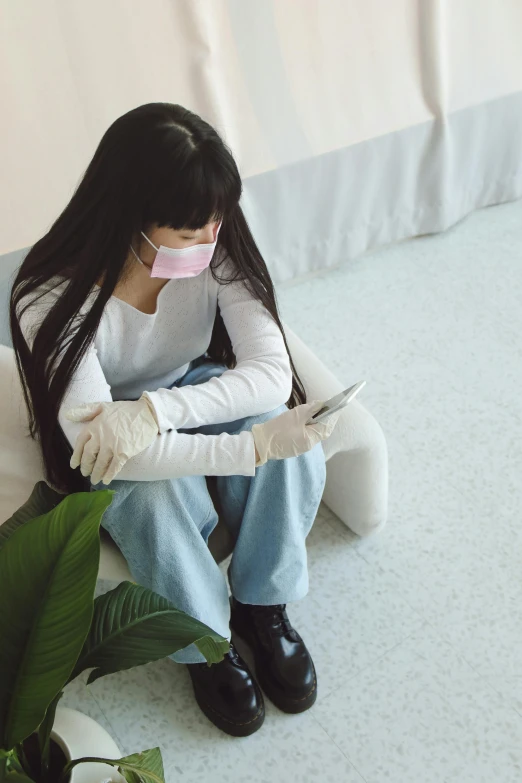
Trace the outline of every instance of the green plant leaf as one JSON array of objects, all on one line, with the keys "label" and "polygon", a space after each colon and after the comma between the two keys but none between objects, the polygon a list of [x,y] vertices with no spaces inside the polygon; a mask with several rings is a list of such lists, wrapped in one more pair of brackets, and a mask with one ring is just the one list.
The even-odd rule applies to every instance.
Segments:
[{"label": "green plant leaf", "polygon": [[223,660],[224,656],[228,651],[231,643],[213,632],[212,633],[195,640],[194,643],[205,658],[209,664],[213,664],[218,663]]},{"label": "green plant leaf", "polygon": [[166,599],[146,588],[127,581],[119,584],[115,589],[95,599],[92,625],[71,679],[86,669],[93,668],[88,680],[89,684],[104,675],[136,666],[163,658],[193,643],[197,644],[209,663],[220,662],[229,648],[229,642],[202,623],[176,608]]},{"label": "green plant leaf", "polygon": [[89,630],[93,609],[93,597],[99,562],[99,528],[102,516],[113,497],[109,490],[93,493],[78,493],[68,496],[53,510],[24,524],[13,533],[0,551],[0,681],[0,747],[8,749],[21,742],[39,726],[50,703],[64,686],[75,664]]},{"label": "green plant leaf", "polygon": [[28,500],[7,520],[0,527],[0,550],[5,543],[15,530],[27,522],[50,511],[60,503],[64,499],[64,495],[57,492],[47,485],[44,481],[40,481],[35,486]]},{"label": "green plant leaf", "polygon": [[159,746],[151,749],[127,756],[118,761],[118,769],[128,783],[165,783],[163,764]]},{"label": "green plant leaf", "polygon": [[161,752],[158,746],[154,748],[119,759],[109,759],[97,757],[85,757],[71,761],[66,766],[62,774],[63,780],[73,768],[78,764],[91,762],[104,763],[117,767],[119,771],[125,778],[128,783],[165,783],[164,773]]},{"label": "green plant leaf", "polygon": [[3,761],[7,764],[2,775],[2,766],[1,751],[0,754],[0,783],[9,783],[10,780],[13,783],[35,783],[32,777],[24,770],[15,750],[13,750]]},{"label": "green plant leaf", "polygon": [[[8,753],[4,759],[6,763],[6,771],[16,771],[20,773],[24,773],[24,770],[22,766],[21,762],[15,749],[14,749]],[[0,750],[0,761],[1,759],[1,754],[5,752]]]}]

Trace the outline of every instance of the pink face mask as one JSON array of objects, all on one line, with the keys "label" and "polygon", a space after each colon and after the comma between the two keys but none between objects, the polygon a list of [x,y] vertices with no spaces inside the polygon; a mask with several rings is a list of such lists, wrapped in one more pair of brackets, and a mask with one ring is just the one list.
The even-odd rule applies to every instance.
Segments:
[{"label": "pink face mask", "polygon": [[[157,252],[150,274],[151,277],[167,279],[176,279],[196,277],[209,267],[217,244],[217,240],[221,223],[216,232],[216,237],[213,243],[195,245],[185,248],[177,249],[161,246],[158,249],[142,231],[142,235]],[[131,250],[139,262],[143,263],[131,246]]]}]

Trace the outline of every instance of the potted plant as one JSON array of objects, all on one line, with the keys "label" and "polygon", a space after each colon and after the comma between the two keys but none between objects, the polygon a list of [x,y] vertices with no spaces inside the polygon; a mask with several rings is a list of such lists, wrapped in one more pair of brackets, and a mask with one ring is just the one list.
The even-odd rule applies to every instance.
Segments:
[{"label": "potted plant", "polygon": [[[113,493],[109,491],[75,493],[65,497],[39,481],[28,501],[0,529],[0,783],[85,783],[124,779],[130,783],[164,783],[162,758],[158,747],[122,758],[96,757],[96,746],[83,758],[72,758],[71,744],[64,735],[80,713],[57,709],[64,687],[82,672],[90,668],[89,683],[104,675],[163,658],[192,643],[196,644],[209,663],[220,661],[228,649],[228,642],[205,625],[177,609],[165,599],[144,587],[126,581],[94,600],[100,552],[99,528],[103,514],[111,502]],[[79,774],[83,763],[91,765],[92,775]],[[91,718],[81,716],[87,723],[79,732],[84,733]],[[111,756],[119,753],[113,743]]]}]

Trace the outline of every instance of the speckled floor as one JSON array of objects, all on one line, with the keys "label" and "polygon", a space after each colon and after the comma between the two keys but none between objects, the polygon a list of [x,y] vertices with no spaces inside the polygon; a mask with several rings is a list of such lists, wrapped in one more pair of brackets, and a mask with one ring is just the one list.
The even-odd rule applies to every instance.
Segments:
[{"label": "speckled floor", "polygon": [[279,296],[284,318],[347,385],[365,377],[369,383],[363,399],[382,423],[389,439],[391,467],[390,523],[384,533],[372,540],[358,541],[323,506],[309,539],[311,593],[289,611],[315,657],[321,690],[317,705],[302,716],[284,716],[269,704],[264,728],[251,738],[236,741],[217,732],[200,713],[193,700],[186,671],[167,660],[107,678],[86,689],[83,679],[68,687],[65,702],[86,712],[106,726],[125,753],[159,744],[163,751],[168,783],[221,779],[233,783],[324,782],[352,783],[521,783],[522,767],[522,202],[478,212],[444,235],[419,239],[379,251],[318,277],[281,287]]}]

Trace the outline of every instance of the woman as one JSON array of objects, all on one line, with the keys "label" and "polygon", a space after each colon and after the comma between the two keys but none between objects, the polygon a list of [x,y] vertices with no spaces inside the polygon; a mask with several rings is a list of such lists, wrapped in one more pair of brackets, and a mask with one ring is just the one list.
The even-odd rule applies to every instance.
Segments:
[{"label": "woman", "polygon": [[[135,580],[160,594],[229,639],[230,628],[253,648],[258,681],[274,703],[287,712],[302,712],[314,703],[317,690],[315,669],[305,644],[288,620],[285,603],[303,598],[308,588],[305,542],[322,495],[326,470],[320,441],[329,436],[335,423],[305,425],[321,403],[305,404],[305,394],[288,353],[270,276],[239,206],[241,182],[233,157],[211,125],[177,105],[151,104],[137,108],[117,120],[105,134],[73,198],[47,234],[30,250],[16,278],[11,299],[11,330],[34,437],[40,440],[48,481],[68,493],[85,489],[87,476],[98,489],[110,483],[116,494],[102,522],[122,551]],[[263,697],[255,679],[232,645],[223,662],[209,668],[194,644],[172,656],[188,666],[199,706],[214,724],[234,737],[252,734],[264,720]],[[218,518],[205,478],[214,475],[220,514],[236,540],[229,575],[232,597],[230,603],[226,582],[208,549],[207,540]]]}]

